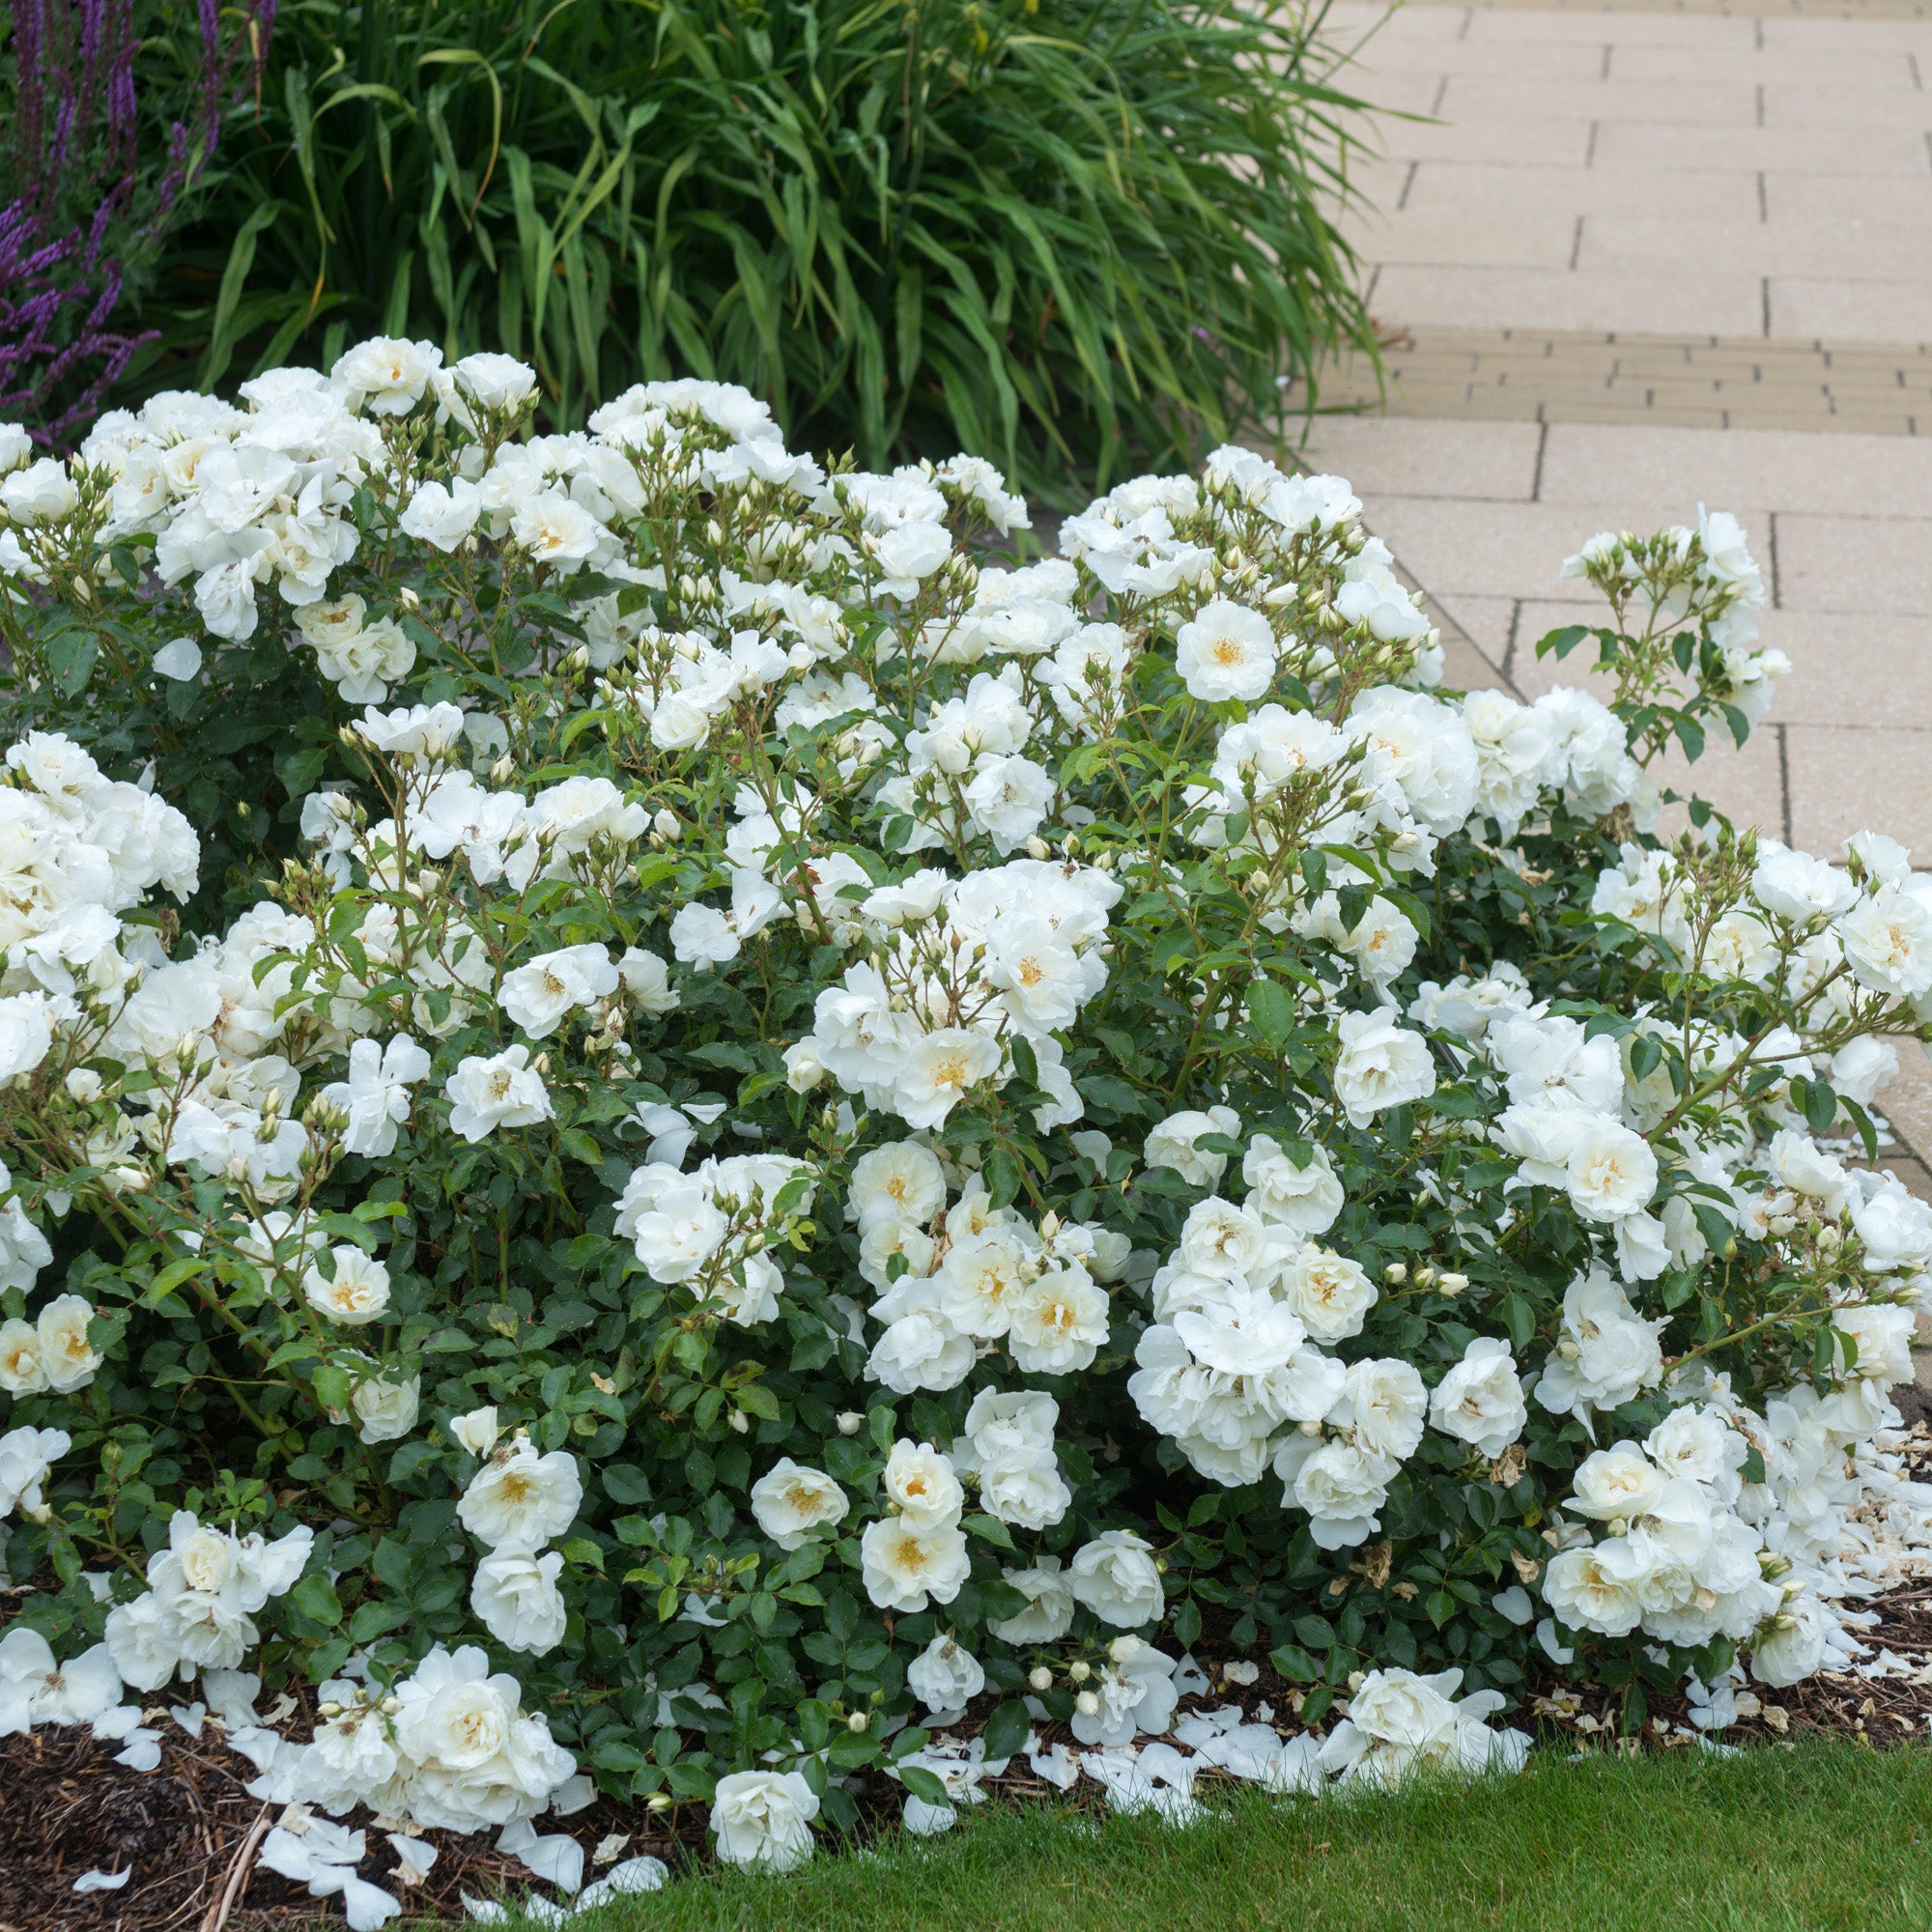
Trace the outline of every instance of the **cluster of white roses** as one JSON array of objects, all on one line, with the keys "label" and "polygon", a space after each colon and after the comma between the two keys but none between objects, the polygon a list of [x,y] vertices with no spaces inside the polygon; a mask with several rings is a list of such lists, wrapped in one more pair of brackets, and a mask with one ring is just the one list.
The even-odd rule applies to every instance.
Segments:
[{"label": "cluster of white roses", "polygon": [[786,1054],[791,1085],[805,1092],[829,1075],[842,1089],[923,1130],[940,1127],[957,1103],[977,1089],[1004,1087],[1016,1073],[1016,1050],[1024,1043],[1045,1102],[1033,1110],[1041,1132],[1079,1120],[1085,1108],[1064,1065],[1059,1038],[1106,982],[1105,938],[1108,913],[1122,895],[1120,882],[1099,868],[1039,858],[974,870],[958,881],[929,867],[854,901],[844,910],[870,957],[846,969],[841,984],[818,995],[813,1031]]},{"label": "cluster of white roses", "polygon": [[258,1533],[242,1536],[202,1523],[185,1509],[172,1517],[168,1547],[149,1559],[145,1593],[109,1612],[105,1634],[108,1650],[123,1680],[140,1690],[155,1690],[170,1682],[179,1671],[190,1677],[201,1669],[238,1669],[260,1639],[254,1617],[271,1598],[287,1592],[300,1577],[314,1542],[314,1530],[305,1524],[270,1543]]},{"label": "cluster of white roses", "polygon": [[653,1145],[668,1154],[636,1168],[617,1205],[615,1234],[631,1240],[650,1278],[665,1285],[686,1285],[700,1298],[715,1301],[732,1321],[748,1328],[776,1319],[784,1277],[767,1249],[781,1241],[786,1218],[810,1214],[816,1185],[806,1162],[787,1155],[753,1154],[707,1158],[690,1175],[678,1166],[690,1128],[676,1110],[664,1109],[675,1122]]},{"label": "cluster of white roses", "polygon": [[493,1406],[455,1419],[450,1432],[463,1446],[485,1460],[458,1504],[458,1521],[490,1549],[474,1571],[469,1602],[481,1624],[508,1649],[525,1654],[543,1654],[554,1648],[564,1635],[568,1616],[556,1580],[563,1560],[559,1551],[544,1551],[545,1545],[567,1532],[578,1512],[583,1491],[575,1457],[561,1450],[539,1454],[526,1433],[518,1432],[507,1445],[496,1447],[498,1427]]},{"label": "cluster of white roses", "polygon": [[575,1758],[554,1741],[544,1716],[524,1711],[522,1687],[508,1673],[492,1673],[485,1651],[469,1644],[450,1652],[439,1643],[407,1674],[385,1688],[365,1678],[343,1677],[321,1686],[320,1722],[306,1745],[271,1736],[259,1745],[261,1775],[250,1788],[254,1795],[277,1803],[313,1804],[339,1816],[364,1804],[383,1815],[412,1820],[420,1827],[467,1833],[534,1817],[547,1807],[576,1772]]},{"label": "cluster of white roses", "polygon": [[[1003,1346],[1020,1372],[1065,1376],[1088,1368],[1107,1339],[1110,1303],[1105,1285],[1119,1280],[1128,1258],[1128,1242],[1107,1229],[1050,1217],[1037,1228],[1013,1207],[994,1208],[980,1176],[948,1169],[932,1147],[911,1139],[873,1148],[853,1163],[846,1210],[859,1227],[862,1277],[880,1293],[867,1311],[850,1310],[856,1325],[867,1319],[883,1326],[867,1359],[867,1375],[898,1394],[951,1389],[963,1381],[978,1361]],[[978,1443],[978,1425],[969,1418],[968,1433]]]}]

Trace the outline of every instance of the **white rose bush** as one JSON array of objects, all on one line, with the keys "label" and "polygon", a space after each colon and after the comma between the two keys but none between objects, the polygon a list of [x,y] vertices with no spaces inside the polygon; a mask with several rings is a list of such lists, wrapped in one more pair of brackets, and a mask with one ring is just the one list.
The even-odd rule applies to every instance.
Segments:
[{"label": "white rose bush", "polygon": [[[1202,1764],[1285,1787],[1520,1759],[1492,1719],[1559,1672],[1625,1699],[1744,1669],[1776,1686],[1859,1654],[1856,1605],[1932,1535],[1889,1430],[1932,1253],[1932,1213],[1869,1162],[1897,1046],[1932,1037],[1932,890],[1879,832],[1827,860],[1786,850],[1660,790],[1664,753],[1747,735],[1785,665],[1752,640],[1763,589],[1735,523],[1594,539],[1566,568],[1604,592],[1594,667],[1610,697],[1442,693],[1440,644],[1343,484],[1223,448],[1197,477],[1137,478],[1061,526],[1055,554],[1012,561],[1026,508],[972,459],[867,475],[788,452],[761,403],[701,382],[635,388],[570,436],[529,437],[527,371],[392,341],[246,383],[237,403],[169,394],[0,479],[0,571],[13,719],[0,789],[0,1483],[6,1569],[35,1589],[0,1648],[0,1728],[89,1718],[197,1676],[318,1686],[311,1738],[242,1727],[264,1798],[453,1830],[527,1829],[582,1773],[612,1797],[706,1806],[720,1856],[782,1870],[859,1817],[849,1780],[889,1771],[918,1830],[940,1829],[1011,1760],[1185,1817]],[[1298,1740],[1229,1713],[1175,1717],[1203,1639],[1297,1685]]]}]

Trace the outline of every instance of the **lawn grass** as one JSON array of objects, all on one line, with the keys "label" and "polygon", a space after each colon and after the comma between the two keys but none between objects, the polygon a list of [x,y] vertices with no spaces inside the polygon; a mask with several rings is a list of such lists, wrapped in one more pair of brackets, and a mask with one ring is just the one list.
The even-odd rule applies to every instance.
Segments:
[{"label": "lawn grass", "polygon": [[1932,1747],[1911,1745],[1883,1753],[1833,1744],[1754,1748],[1725,1761],[1690,1751],[1573,1763],[1541,1753],[1522,1776],[1337,1801],[1273,1804],[1250,1790],[1224,1799],[1217,1820],[1179,1831],[1144,1818],[1095,1820],[1056,1807],[987,1804],[940,1839],[896,1839],[868,1853],[828,1856],[782,1879],[724,1871],[694,1877],[585,1919],[603,1932],[1206,1932],[1373,1927],[1378,1932],[1925,1932],[1932,1924]]}]

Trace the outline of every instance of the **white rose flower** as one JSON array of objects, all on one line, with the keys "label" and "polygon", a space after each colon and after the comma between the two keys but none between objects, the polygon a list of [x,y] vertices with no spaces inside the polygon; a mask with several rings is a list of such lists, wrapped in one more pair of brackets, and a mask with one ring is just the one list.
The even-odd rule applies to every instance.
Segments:
[{"label": "white rose flower", "polygon": [[308,1303],[331,1321],[344,1326],[359,1326],[381,1319],[391,1301],[388,1268],[354,1244],[344,1243],[331,1250],[333,1278],[325,1277],[319,1265],[311,1264],[303,1278],[303,1291]]},{"label": "white rose flower", "polygon": [[867,1374],[902,1396],[923,1389],[938,1392],[957,1385],[971,1370],[978,1352],[973,1338],[960,1332],[938,1313],[912,1313],[891,1321],[874,1346],[867,1364]]},{"label": "white rose flower", "polygon": [[116,1605],[107,1616],[103,1635],[110,1656],[125,1685],[138,1690],[155,1690],[171,1682],[184,1661],[180,1625],[152,1591],[126,1605]]},{"label": "white rose flower", "polygon": [[87,1339],[95,1309],[81,1296],[66,1293],[49,1302],[41,1312],[36,1323],[39,1365],[49,1388],[56,1393],[71,1393],[91,1383],[103,1359]]},{"label": "white rose flower", "polygon": [[535,1548],[566,1532],[575,1519],[582,1499],[582,1485],[576,1459],[566,1451],[556,1450],[540,1455],[527,1436],[520,1435],[495,1455],[470,1480],[456,1511],[463,1527],[493,1548],[507,1545]]},{"label": "white rose flower", "polygon": [[72,514],[79,504],[78,493],[65,463],[55,458],[42,458],[25,468],[13,469],[0,483],[0,502],[12,518],[22,524],[42,526],[59,523]]},{"label": "white rose flower", "polygon": [[484,1406],[454,1418],[449,1425],[449,1433],[459,1444],[472,1454],[482,1458],[489,1455],[500,1433],[496,1406]]},{"label": "white rose flower", "polygon": [[1239,1116],[1232,1108],[1218,1106],[1205,1112],[1189,1110],[1172,1115],[1149,1133],[1143,1151],[1147,1166],[1171,1168],[1191,1184],[1210,1188],[1218,1185],[1227,1169],[1228,1155],[1219,1151],[1199,1150],[1195,1144],[1207,1133],[1236,1137],[1240,1127]]},{"label": "white rose flower", "polygon": [[956,1103],[975,1088],[992,1080],[999,1073],[1003,1058],[1000,1042],[983,1033],[960,1027],[945,1027],[915,1037],[902,1053],[891,1095],[891,1105],[912,1127],[929,1129],[941,1126]]},{"label": "white rose flower", "polygon": [[[1895,1182],[1888,1182],[1866,1199],[1853,1199],[1851,1206],[1852,1226],[1864,1249],[1863,1266],[1870,1272],[1909,1271],[1916,1273],[1932,1265],[1932,1209]],[[0,1356],[4,1356],[4,1343],[0,1343]]]},{"label": "white rose flower", "polygon": [[963,1430],[982,1463],[1006,1455],[1026,1451],[1051,1453],[1055,1429],[1059,1418],[1059,1405],[1052,1396],[1040,1391],[1022,1390],[1006,1392],[984,1388],[976,1395],[966,1413]]},{"label": "white rose flower", "polygon": [[1060,1521],[1072,1502],[1072,1494],[1051,1455],[1033,1450],[1011,1451],[980,1464],[980,1502],[991,1516],[1035,1533]]},{"label": "white rose flower", "polygon": [[358,1436],[366,1445],[397,1439],[414,1429],[419,1409],[420,1378],[412,1376],[403,1382],[372,1376],[355,1384],[350,1402],[359,1424]]},{"label": "white rose flower", "polygon": [[429,344],[389,337],[374,337],[356,346],[338,359],[329,374],[348,410],[382,416],[404,415],[415,407],[441,362],[441,351]]},{"label": "white rose flower", "polygon": [[963,1509],[964,1492],[949,1458],[929,1446],[902,1438],[896,1441],[888,1459],[882,1478],[887,1494],[897,1505],[906,1520],[921,1527],[956,1523]]},{"label": "white rose flower", "polygon": [[71,1446],[71,1437],[64,1431],[19,1427],[0,1436],[0,1521],[16,1509],[29,1518],[43,1507],[43,1488],[54,1462]]},{"label": "white rose flower", "polygon": [[681,997],[669,987],[668,964],[660,955],[648,950],[634,947],[626,950],[617,965],[625,996],[641,1011],[652,1016],[661,1016],[678,1009]]},{"label": "white rose flower", "polygon": [[449,373],[462,393],[486,409],[516,410],[536,390],[536,372],[513,356],[497,353],[482,352],[465,356],[452,365]]},{"label": "white rose flower", "polygon": [[932,1150],[916,1142],[900,1141],[868,1151],[853,1164],[847,1189],[847,1213],[864,1230],[883,1216],[896,1216],[921,1229],[927,1227],[946,1203],[947,1189],[939,1159]]},{"label": "white rose flower", "polygon": [[1016,1365],[1025,1373],[1062,1375],[1076,1373],[1090,1367],[1109,1335],[1110,1301],[1106,1293],[1077,1263],[1044,1272],[1021,1289],[1013,1302],[1007,1341]]},{"label": "white rose flower", "polygon": [[677,1180],[658,1194],[653,1205],[637,1216],[633,1232],[635,1251],[653,1280],[668,1285],[691,1280],[717,1255],[726,1236],[729,1224],[705,1188],[691,1180]]},{"label": "white rose flower", "polygon": [[49,1386],[39,1331],[33,1324],[18,1319],[10,1319],[0,1323],[0,1390],[14,1398],[40,1393]]},{"label": "white rose flower", "polygon": [[753,1515],[762,1531],[787,1551],[801,1547],[815,1527],[842,1522],[851,1505],[843,1489],[824,1472],[800,1464],[788,1457],[781,1459],[753,1486],[750,1494]]},{"label": "white rose flower", "polygon": [[1914,1378],[1911,1348],[1916,1317],[1913,1308],[1889,1304],[1865,1304],[1838,1307],[1832,1316],[1832,1327],[1854,1342],[1857,1353],[1850,1372],[1886,1389]]},{"label": "white rose flower", "polygon": [[964,1714],[965,1706],[985,1688],[985,1673],[979,1661],[948,1633],[934,1637],[924,1651],[906,1667],[907,1688],[924,1704],[932,1721],[954,1722]]},{"label": "white rose flower", "polygon": [[1359,1264],[1309,1242],[1282,1273],[1281,1290],[1285,1303],[1314,1340],[1330,1344],[1359,1334],[1367,1316],[1378,1298],[1378,1291]]},{"label": "white rose flower", "polygon": [[1837,922],[1835,930],[1855,979],[1873,991],[1907,1000],[1917,999],[1932,990],[1932,908],[1916,881],[1897,886],[1881,885]]},{"label": "white rose flower", "polygon": [[356,1039],[350,1047],[348,1080],[325,1086],[321,1096],[346,1119],[341,1143],[345,1151],[375,1157],[393,1152],[400,1124],[409,1119],[412,1103],[409,1088],[429,1075],[431,1057],[407,1034],[396,1036],[384,1046],[370,1038]]},{"label": "white rose flower", "polygon": [[1667,1479],[1634,1442],[1593,1452],[1577,1469],[1572,1479],[1573,1493],[1567,1507],[1577,1514],[1602,1520],[1637,1518],[1651,1514],[1664,1495]]},{"label": "white rose flower", "polygon": [[1356,1443],[1375,1454],[1398,1461],[1413,1453],[1421,1440],[1428,1403],[1427,1391],[1413,1365],[1397,1358],[1366,1358],[1350,1364],[1345,1375],[1343,1394],[1326,1419],[1339,1428],[1352,1430]]},{"label": "white rose flower", "polygon": [[511,520],[510,536],[538,564],[547,565],[567,577],[597,554],[610,538],[604,525],[573,498],[552,490],[523,499]]},{"label": "white rose flower", "polygon": [[1206,702],[1261,698],[1273,681],[1280,649],[1267,617],[1222,597],[1204,605],[1193,619],[1178,629],[1176,668],[1191,696]]},{"label": "white rose flower", "polygon": [[1311,1532],[1319,1548],[1330,1549],[1358,1546],[1379,1527],[1378,1513],[1386,1499],[1386,1487],[1399,1470],[1400,1463],[1366,1446],[1340,1440],[1321,1442],[1303,1435],[1289,1436],[1275,1457],[1274,1468],[1284,1482],[1284,1507],[1297,1506],[1309,1514]]},{"label": "white rose flower", "polygon": [[1242,1176],[1250,1191],[1244,1205],[1265,1224],[1287,1227],[1305,1236],[1314,1237],[1327,1232],[1345,1206],[1345,1195],[1325,1149],[1318,1144],[1309,1144],[1307,1164],[1299,1166],[1269,1135],[1255,1135],[1243,1159]]},{"label": "white rose flower", "polygon": [[988,1621],[988,1629],[997,1638],[1016,1646],[1050,1643],[1065,1635],[1077,1607],[1070,1576],[1058,1556],[1043,1553],[1033,1566],[1003,1572],[1005,1581],[1028,1599],[1028,1606],[1009,1619]]},{"label": "white rose flower", "polygon": [[482,493],[475,483],[459,477],[450,486],[434,480],[419,484],[399,522],[403,534],[451,554],[475,530],[484,507]]},{"label": "white rose flower", "polygon": [[1644,1611],[1637,1590],[1631,1582],[1605,1564],[1605,1546],[1568,1548],[1550,1558],[1545,1566],[1542,1580],[1544,1596],[1558,1618],[1574,1629],[1589,1629],[1610,1636],[1625,1636],[1640,1623]]},{"label": "white rose flower", "polygon": [[1558,1345],[1536,1380],[1538,1403],[1555,1414],[1615,1408],[1662,1378],[1662,1357],[1657,1335],[1664,1322],[1639,1320],[1625,1294],[1601,1266],[1574,1280],[1565,1294]]},{"label": "white rose flower", "polygon": [[1750,1645],[1750,1674],[1756,1681],[1773,1688],[1790,1688],[1815,1673],[1825,1662],[1826,1621],[1816,1600],[1807,1594],[1792,1599],[1757,1632]]},{"label": "white rose flower", "polygon": [[0,1081],[32,1071],[45,1060],[52,1046],[52,1018],[46,995],[37,990],[0,998]]},{"label": "white rose flower", "polygon": [[602,946],[587,943],[544,953],[506,974],[501,984],[498,1003],[506,1016],[534,1039],[547,1037],[572,1009],[589,1008],[618,988],[618,971]]},{"label": "white rose flower", "polygon": [[925,1608],[929,1600],[944,1604],[952,1602],[970,1575],[970,1560],[964,1535],[952,1521],[921,1522],[907,1516],[882,1519],[867,1525],[861,1539],[863,1578],[870,1601],[882,1608],[917,1612]]},{"label": "white rose flower", "polygon": [[554,1649],[564,1636],[568,1617],[556,1580],[564,1558],[555,1550],[540,1556],[526,1548],[510,1547],[494,1549],[475,1569],[469,1601],[471,1608],[494,1636],[512,1651],[540,1655]]},{"label": "white rose flower", "polygon": [[470,1144],[478,1143],[497,1128],[531,1125],[553,1118],[553,1108],[542,1077],[530,1067],[530,1050],[520,1042],[491,1057],[466,1056],[444,1085],[450,1103],[450,1128]]},{"label": "white rose flower", "polygon": [[1794,851],[1773,841],[1760,839],[1758,863],[1752,878],[1752,891],[1760,905],[1776,916],[1803,923],[1818,917],[1833,918],[1853,907],[1860,892],[1848,873],[1807,854]]},{"label": "white rose flower", "polygon": [[1142,1537],[1129,1530],[1110,1530],[1092,1539],[1075,1553],[1066,1575],[1074,1598],[1103,1622],[1125,1630],[1159,1619],[1164,1613],[1164,1590],[1151,1548]]},{"label": "white rose flower", "polygon": [[791,1870],[813,1855],[810,1820],[818,1814],[819,1800],[804,1776],[799,1773],[741,1772],[726,1776],[717,1783],[710,1820],[720,1860],[740,1866],[756,1866],[779,1872]]},{"label": "white rose flower", "polygon": [[1659,1173],[1657,1159],[1645,1139],[1607,1118],[1591,1121],[1570,1149],[1567,1164],[1567,1186],[1572,1203],[1586,1219],[1607,1223],[1643,1210],[1655,1191]]},{"label": "white rose flower", "polygon": [[1528,1419],[1522,1388],[1509,1345],[1497,1338],[1476,1337],[1465,1348],[1462,1361],[1452,1365],[1431,1395],[1430,1421],[1437,1430],[1469,1444],[1492,1460],[1520,1438]]},{"label": "white rose flower", "polygon": [[1338,1031],[1341,1046],[1333,1073],[1334,1095],[1354,1127],[1367,1127],[1378,1112],[1430,1095],[1435,1089],[1435,1069],[1424,1035],[1397,1027],[1385,1009],[1371,1013],[1353,1012],[1343,1014]]}]

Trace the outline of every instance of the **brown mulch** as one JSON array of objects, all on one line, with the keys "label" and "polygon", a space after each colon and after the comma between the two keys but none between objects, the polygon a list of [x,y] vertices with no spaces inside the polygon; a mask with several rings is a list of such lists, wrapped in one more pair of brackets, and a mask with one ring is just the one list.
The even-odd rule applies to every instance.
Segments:
[{"label": "brown mulch", "polygon": [[[197,1741],[164,1719],[161,1766],[138,1775],[113,1762],[117,1745],[93,1741],[84,1728],[42,1727],[0,1744],[0,1932],[276,1932],[324,1919],[341,1922],[340,1901],[310,1899],[307,1889],[253,1862],[256,1844],[279,1812],[245,1794],[254,1767],[227,1748],[217,1726],[208,1723]],[[494,1834],[422,1833],[440,1855],[419,1888],[400,1889],[393,1873],[394,1857],[372,1820],[344,1821],[364,1832],[369,1851],[359,1875],[395,1891],[412,1917],[464,1918],[459,1892],[490,1897],[527,1889],[535,1881],[522,1861],[494,1850]],[[638,1806],[617,1807],[602,1802],[567,1820],[540,1820],[541,1833],[568,1831],[585,1844],[587,1881],[598,1874],[587,1854],[611,1831],[629,1834],[620,1858],[653,1854],[675,1863],[689,1855],[670,1830]],[[75,1895],[73,1880],[91,1868],[113,1872],[130,1865],[135,1875],[123,1889]],[[691,1839],[702,1846],[702,1807],[689,1807]]]},{"label": "brown mulch", "polygon": [[[113,1762],[118,1745],[94,1741],[83,1728],[48,1727],[0,1740],[0,1932],[281,1932],[341,1918],[341,1906],[255,1864],[254,1852],[275,1815],[243,1788],[257,1775],[210,1721],[195,1740],[150,1703],[150,1723],[161,1733],[161,1766],[140,1775]],[[1932,1736],[1932,1686],[1897,1676],[1869,1681],[1854,1673],[1821,1675],[1785,1691],[1751,1686],[1761,1707],[1721,1734],[1724,1744],[1852,1735],[1876,1747]],[[398,1892],[410,1920],[463,1920],[460,1893],[486,1896],[522,1893],[537,1883],[522,1861],[496,1851],[493,1833],[423,1833],[440,1855],[420,1887],[401,1889],[383,1832],[361,1815],[347,1822],[365,1832],[369,1852],[359,1875]],[[568,1818],[538,1820],[539,1833],[570,1833],[586,1850],[586,1882],[601,1873],[589,1855],[611,1833],[624,1836],[618,1859],[656,1855],[677,1870],[702,1857],[706,1806],[690,1803],[659,1815],[637,1804],[602,1800]],[[1512,1720],[1577,1746],[1630,1749],[1621,1700],[1599,1690],[1577,1693],[1552,1670]],[[1923,1578],[1865,1603],[1882,1620],[1861,1637],[1872,1649],[1932,1666],[1932,1580]],[[1218,1686],[1200,1704],[1268,1704],[1277,1726],[1292,1726],[1300,1696],[1258,1655],[1259,1677],[1251,1687]],[[1695,1747],[1688,1700],[1651,1694],[1642,1731],[1647,1747]],[[900,1787],[873,1773],[860,1798],[866,1836],[898,1817]],[[132,1866],[133,1876],[123,1889],[75,1895],[72,1881],[90,1868],[113,1872]],[[1932,1430],[1918,1421],[1911,1459],[1921,1481],[1932,1477]],[[1001,1786],[1014,1795],[1053,1795],[1017,1765]],[[1216,1657],[1236,1654],[1210,1632],[1195,1649],[1204,1665],[1218,1678]]]}]

